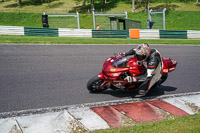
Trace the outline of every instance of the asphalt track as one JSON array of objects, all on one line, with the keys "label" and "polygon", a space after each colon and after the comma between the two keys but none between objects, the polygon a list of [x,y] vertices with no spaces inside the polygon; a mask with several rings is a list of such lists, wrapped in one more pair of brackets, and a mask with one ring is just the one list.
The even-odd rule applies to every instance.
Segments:
[{"label": "asphalt track", "polygon": [[[50,107],[70,105],[86,103],[124,99],[132,97],[134,92],[125,92],[108,90],[103,93],[97,94],[93,94],[89,93],[86,87],[87,81],[93,76],[100,72],[103,61],[115,53],[127,51],[137,45],[32,45],[0,45],[0,112],[6,112]],[[196,92],[200,90],[200,72],[199,68],[200,64],[200,46],[170,45],[152,45],[151,47],[156,48],[161,52],[162,56],[172,58],[178,61],[177,69],[173,72],[169,74],[168,80],[159,88],[150,92],[147,96],[158,96],[170,94],[175,94],[191,92]]]}]

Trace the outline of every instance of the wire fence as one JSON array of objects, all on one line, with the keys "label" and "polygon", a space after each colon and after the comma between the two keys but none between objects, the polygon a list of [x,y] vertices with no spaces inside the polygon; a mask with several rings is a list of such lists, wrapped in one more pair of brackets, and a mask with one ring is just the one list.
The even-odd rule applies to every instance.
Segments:
[{"label": "wire fence", "polygon": [[152,20],[154,23],[154,24],[152,28],[153,29],[163,29],[163,15],[161,14],[152,14],[151,18],[152,17],[151,21]]},{"label": "wire fence", "polygon": [[149,12],[149,20],[152,22],[154,22],[154,24],[152,28],[153,29],[161,29],[165,30],[165,14],[166,8],[162,9],[164,10],[152,10],[152,8]]},{"label": "wire fence", "polygon": [[116,16],[124,18],[128,18],[127,12],[123,13],[114,13],[114,14],[103,12],[94,12],[92,13],[93,15],[93,24],[94,28],[93,26],[94,30],[96,28],[94,27],[98,25],[102,28],[100,29],[107,30],[111,29],[110,22],[110,18],[108,17],[112,17]]},{"label": "wire fence", "polygon": [[51,28],[76,28],[80,29],[79,15],[78,12],[76,14],[72,14],[58,15],[48,15],[48,19],[49,25]]}]

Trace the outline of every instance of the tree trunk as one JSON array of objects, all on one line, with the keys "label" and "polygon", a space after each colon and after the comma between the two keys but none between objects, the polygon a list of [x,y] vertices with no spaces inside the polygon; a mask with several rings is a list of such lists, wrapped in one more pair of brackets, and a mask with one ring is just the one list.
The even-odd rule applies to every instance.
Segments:
[{"label": "tree trunk", "polygon": [[135,12],[135,0],[132,0],[132,12]]},{"label": "tree trunk", "polygon": [[108,3],[107,2],[107,0],[104,0],[104,4]]},{"label": "tree trunk", "polygon": [[94,0],[91,0],[91,10],[94,11],[95,9]]},{"label": "tree trunk", "polygon": [[149,11],[148,10],[148,0],[145,0],[145,12]]},{"label": "tree trunk", "polygon": [[18,0],[18,6],[21,6],[22,2],[21,0]]},{"label": "tree trunk", "polygon": [[86,6],[86,0],[83,0],[82,6]]},{"label": "tree trunk", "polygon": [[199,0],[196,1],[196,6],[199,6],[200,4],[199,5]]}]

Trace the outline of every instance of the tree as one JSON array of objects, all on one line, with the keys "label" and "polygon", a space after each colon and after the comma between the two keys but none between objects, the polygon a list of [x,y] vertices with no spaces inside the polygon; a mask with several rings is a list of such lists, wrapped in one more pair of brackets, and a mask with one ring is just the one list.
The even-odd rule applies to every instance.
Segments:
[{"label": "tree", "polygon": [[148,10],[148,3],[149,5],[148,0],[145,0],[145,12],[149,11]]},{"label": "tree", "polygon": [[18,6],[21,6],[22,2],[21,0],[18,0]]},{"label": "tree", "polygon": [[135,0],[132,0],[132,12],[135,12]]},{"label": "tree", "polygon": [[91,10],[94,11],[95,9],[94,0],[89,1],[91,2]]},{"label": "tree", "polygon": [[83,0],[82,6],[86,6],[86,0]]},{"label": "tree", "polygon": [[200,4],[198,0],[196,2],[196,6],[199,6]]}]

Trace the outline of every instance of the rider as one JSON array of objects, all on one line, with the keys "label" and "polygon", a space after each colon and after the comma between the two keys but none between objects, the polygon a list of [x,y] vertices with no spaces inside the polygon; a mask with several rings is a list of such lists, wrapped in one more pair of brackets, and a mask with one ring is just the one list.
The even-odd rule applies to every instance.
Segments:
[{"label": "rider", "polygon": [[[150,49],[149,45],[146,43],[139,45],[134,49],[129,50],[129,51],[124,53],[125,55],[126,56],[135,55],[138,61],[140,61],[145,65],[146,63],[147,73],[147,77],[145,74],[145,79],[143,76],[144,81],[139,87],[139,88],[138,92],[140,96],[145,96],[149,89],[160,79],[162,75],[160,74],[162,67],[162,63],[161,56],[158,50],[156,49]],[[130,82],[133,82],[133,78],[130,76],[129,76],[124,79],[126,79]],[[141,80],[141,76],[140,78],[137,80]]]}]

